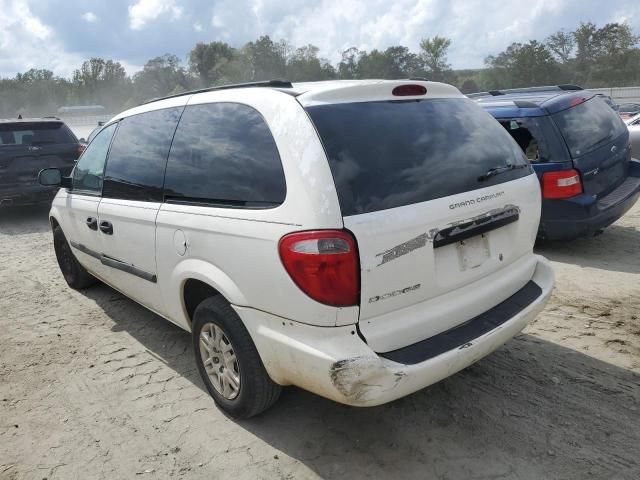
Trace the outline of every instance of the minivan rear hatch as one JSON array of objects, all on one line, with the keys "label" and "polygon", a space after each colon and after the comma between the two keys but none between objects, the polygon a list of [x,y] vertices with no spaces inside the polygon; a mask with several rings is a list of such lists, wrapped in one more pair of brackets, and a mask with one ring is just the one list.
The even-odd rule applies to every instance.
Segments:
[{"label": "minivan rear hatch", "polygon": [[572,99],[572,107],[551,114],[563,137],[572,158],[574,168],[579,171],[585,193],[599,198],[608,194],[622,183],[628,175],[630,157],[629,133],[624,123],[613,109],[597,95],[589,99],[583,98]]},{"label": "minivan rear hatch", "polygon": [[[423,323],[416,328],[406,326],[406,339],[417,341],[459,324],[492,307],[522,287],[532,277],[527,265],[521,268],[522,274],[511,277],[506,288],[499,282],[495,282],[496,293],[476,302],[459,301],[457,315],[439,315],[429,327],[430,311],[426,302],[450,294],[521,261],[532,249],[539,218],[539,189],[536,178],[522,151],[500,124],[470,100],[460,95],[452,98],[398,99],[336,103],[306,106],[323,142],[336,185],[345,227],[353,233],[357,241],[361,265],[360,331],[370,341],[381,324],[374,319],[420,305],[426,306],[417,317],[407,321]],[[392,342],[373,342],[372,347],[379,352],[402,346],[403,339]],[[388,329],[397,327],[401,321],[385,320]],[[447,308],[455,305],[449,299]]]}]

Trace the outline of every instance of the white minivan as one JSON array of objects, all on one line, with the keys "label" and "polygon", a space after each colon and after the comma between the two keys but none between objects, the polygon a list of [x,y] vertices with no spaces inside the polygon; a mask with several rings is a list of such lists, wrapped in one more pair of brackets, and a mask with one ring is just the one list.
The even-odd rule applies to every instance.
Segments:
[{"label": "white minivan", "polygon": [[40,172],[40,183],[61,185],[50,212],[56,256],[65,279],[72,288],[86,288],[98,279],[192,333],[196,362],[206,387],[220,407],[235,417],[251,417],[272,406],[284,385],[295,385],[333,400],[355,406],[378,405],[415,392],[472,364],[516,335],[544,307],[553,287],[553,273],[546,260],[532,253],[541,209],[539,182],[518,145],[492,117],[450,85],[423,81],[362,80],[301,83],[274,81],[213,88],[155,100],[117,115],[93,138],[68,179],[52,168]]}]

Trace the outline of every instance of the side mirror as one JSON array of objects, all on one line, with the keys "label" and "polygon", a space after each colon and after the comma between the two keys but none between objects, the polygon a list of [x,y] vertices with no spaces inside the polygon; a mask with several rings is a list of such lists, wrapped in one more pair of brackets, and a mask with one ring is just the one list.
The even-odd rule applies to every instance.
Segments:
[{"label": "side mirror", "polygon": [[71,177],[63,177],[61,171],[56,168],[48,168],[40,171],[38,175],[38,181],[41,185],[46,186],[58,186],[66,188],[71,188]]},{"label": "side mirror", "polygon": [[38,181],[41,185],[46,186],[60,186],[62,182],[62,175],[59,169],[55,168],[48,168],[40,171],[38,175]]}]

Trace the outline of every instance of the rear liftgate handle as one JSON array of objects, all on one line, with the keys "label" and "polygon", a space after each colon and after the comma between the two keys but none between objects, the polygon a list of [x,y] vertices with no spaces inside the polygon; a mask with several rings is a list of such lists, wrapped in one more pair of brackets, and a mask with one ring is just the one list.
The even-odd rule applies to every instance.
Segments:
[{"label": "rear liftgate handle", "polygon": [[111,235],[113,234],[113,226],[110,222],[106,221],[102,221],[99,227],[100,229],[104,234]]},{"label": "rear liftgate handle", "polygon": [[88,228],[92,230],[97,231],[98,227],[98,223],[96,218],[94,217],[88,217],[86,221],[86,224]]}]

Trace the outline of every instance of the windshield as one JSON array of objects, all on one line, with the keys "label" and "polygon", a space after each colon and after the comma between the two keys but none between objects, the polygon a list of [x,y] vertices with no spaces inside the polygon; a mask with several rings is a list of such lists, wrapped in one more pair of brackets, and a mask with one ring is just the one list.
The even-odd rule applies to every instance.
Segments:
[{"label": "windshield", "polygon": [[615,112],[599,97],[594,98],[569,109],[558,112],[552,116],[559,128],[573,157],[577,157],[590,152],[603,145],[612,141],[622,134],[626,132],[626,127],[619,115]]},{"label": "windshield", "polygon": [[[513,180],[532,173],[523,152],[496,120],[468,99],[428,99],[426,100],[362,102],[324,105],[307,108],[323,142],[334,178],[343,216],[371,212],[436,199]],[[505,169],[500,174],[481,179],[490,169],[507,165],[524,166],[528,168]]]}]

